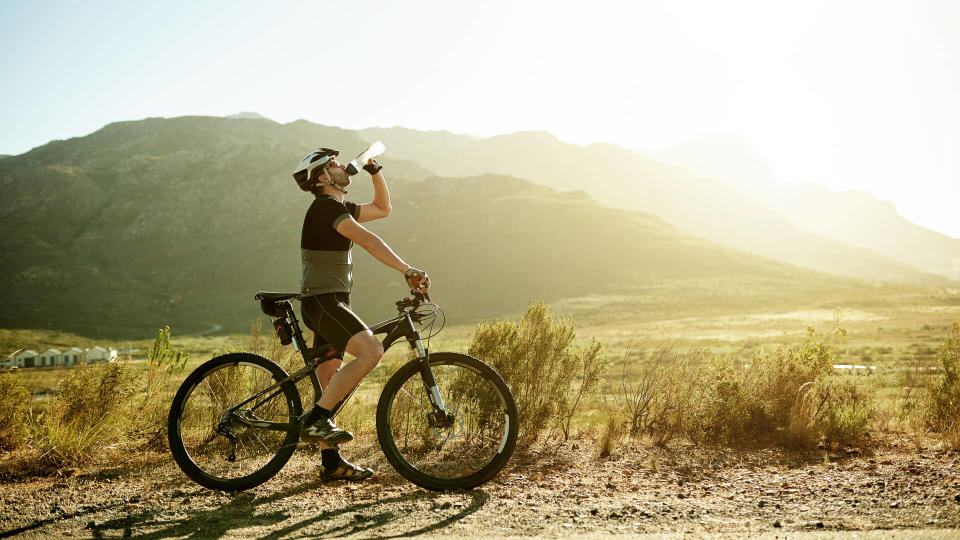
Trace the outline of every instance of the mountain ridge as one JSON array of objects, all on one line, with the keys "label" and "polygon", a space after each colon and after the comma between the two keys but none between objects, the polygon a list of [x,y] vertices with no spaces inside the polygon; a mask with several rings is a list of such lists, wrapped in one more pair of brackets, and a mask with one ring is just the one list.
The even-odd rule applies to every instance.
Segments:
[{"label": "mountain ridge", "polygon": [[456,135],[449,137],[433,132],[423,133],[405,128],[371,129],[358,132],[369,140],[390,138],[389,149],[436,170],[441,175],[466,176],[488,172],[514,175],[561,190],[584,189],[602,203],[658,215],[684,231],[729,246],[816,270],[864,279],[889,280],[941,285],[947,279],[866,249],[825,238],[799,228],[777,213],[730,187],[688,174],[679,166],[661,164],[609,143],[585,147],[567,144],[554,137],[545,143],[538,137],[504,135],[478,140]]},{"label": "mountain ridge", "polygon": [[[955,280],[960,280],[960,239],[912,222],[897,211],[895,203],[877,198],[866,190],[832,190],[816,182],[792,183],[777,183],[772,170],[744,139],[727,136],[716,136],[703,139],[695,139],[659,152],[641,154],[653,155],[690,170],[692,174],[714,179],[732,187],[782,215],[800,228],[822,236],[877,252],[906,264],[910,264]],[[716,151],[719,145],[724,151]]]},{"label": "mountain ridge", "polygon": [[[311,197],[298,189],[289,175],[298,157],[322,141],[345,151],[367,145],[355,132],[303,122],[288,124],[208,117],[178,117],[111,124],[85,137],[55,142],[0,163],[0,187],[7,196],[0,204],[0,215],[11,231],[0,239],[0,285],[8,294],[0,325],[74,329],[91,335],[143,333],[163,324],[176,325],[181,333],[222,325],[227,332],[243,330],[259,313],[251,295],[258,290],[294,290],[298,283],[300,226]],[[826,290],[855,286],[853,281],[806,270],[725,247],[681,232],[658,216],[602,205],[584,191],[565,192],[507,175],[443,177],[412,161],[390,159],[383,156],[395,208],[388,219],[368,224],[406,259],[429,270],[435,279],[435,294],[453,320],[468,321],[522,311],[532,297],[553,300],[599,293],[618,294],[667,280],[708,278],[767,283],[770,287]],[[356,248],[354,306],[363,317],[377,320],[404,291],[401,277]],[[373,196],[369,177],[360,175],[350,187],[348,199],[365,202]]]}]

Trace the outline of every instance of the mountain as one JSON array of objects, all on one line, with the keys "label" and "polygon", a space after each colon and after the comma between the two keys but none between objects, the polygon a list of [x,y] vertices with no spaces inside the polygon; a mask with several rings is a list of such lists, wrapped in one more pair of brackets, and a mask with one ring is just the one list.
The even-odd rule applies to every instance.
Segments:
[{"label": "mountain", "polygon": [[[252,295],[259,290],[296,290],[299,279],[299,240],[302,217],[312,198],[298,190],[289,175],[299,157],[318,145],[361,150],[366,143],[354,132],[299,121],[284,125],[264,120],[186,117],[114,123],[86,137],[54,142],[0,162],[0,217],[7,233],[0,238],[0,286],[5,291],[0,326],[57,328],[90,335],[141,335],[163,324],[173,324],[180,334],[217,327],[241,332],[260,313]],[[762,282],[776,289],[795,286],[835,289],[849,282],[723,247],[683,233],[653,215],[604,206],[581,191],[562,192],[504,175],[440,178],[414,162],[383,158],[395,207],[389,219],[369,223],[406,260],[429,270],[436,283],[434,293],[452,320],[472,320],[521,311],[533,297],[551,300],[595,294],[619,294],[677,279],[722,278],[739,283]],[[374,322],[390,314],[393,301],[405,293],[401,277],[356,248],[356,307],[361,316]],[[367,176],[359,175],[347,198],[363,203],[373,192]]]},{"label": "mountain", "polygon": [[731,135],[713,135],[688,141],[649,155],[666,162],[685,167],[697,176],[712,179],[730,186],[782,215],[798,227],[824,237],[868,249],[925,271],[960,280],[960,240],[918,225],[901,216],[892,202],[877,199],[865,191],[832,191],[816,183],[777,183],[771,169],[747,140]]},{"label": "mountain", "polygon": [[617,207],[645,212],[658,216],[684,231],[727,246],[816,270],[857,278],[939,284],[946,279],[872,251],[816,235],[797,226],[779,214],[733,188],[711,180],[692,175],[684,168],[662,164],[612,144],[575,145],[564,143],[547,132],[524,132],[481,139],[444,132],[425,132],[396,127],[364,129],[358,133],[367,140],[382,139],[387,145],[389,155],[403,156],[446,176],[470,176],[488,172],[517,176],[560,190],[582,189],[602,203]]},{"label": "mountain", "polygon": [[831,192],[821,185],[811,184],[778,184],[756,194],[763,203],[806,230],[854,245],[864,247],[925,270],[960,281],[960,240],[918,225],[901,216],[892,202],[877,199],[866,191],[849,191]]},{"label": "mountain", "polygon": [[255,112],[249,112],[245,111],[225,116],[224,118],[233,119],[244,119],[267,120],[271,120]]},{"label": "mountain", "polygon": [[657,151],[636,150],[639,154],[661,162],[682,167],[699,177],[708,178],[738,190],[748,195],[757,189],[775,184],[775,173],[749,140],[737,135],[728,133],[717,133],[698,137]]}]

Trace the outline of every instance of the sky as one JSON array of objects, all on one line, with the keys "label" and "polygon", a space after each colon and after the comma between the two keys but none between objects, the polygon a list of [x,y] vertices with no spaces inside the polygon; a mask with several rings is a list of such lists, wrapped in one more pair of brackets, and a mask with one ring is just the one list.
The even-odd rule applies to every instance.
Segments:
[{"label": "sky", "polygon": [[113,121],[188,115],[225,115],[251,110],[282,123],[299,119],[348,128],[400,126],[488,136],[525,130],[545,130],[572,144],[611,142],[632,149],[656,150],[721,132],[744,138],[769,164],[779,182],[816,182],[835,190],[857,189],[894,202],[902,216],[960,239],[960,2],[950,1],[652,1],[594,2],[485,1],[133,2],[0,0],[0,154],[18,154],[52,140],[86,135]]}]

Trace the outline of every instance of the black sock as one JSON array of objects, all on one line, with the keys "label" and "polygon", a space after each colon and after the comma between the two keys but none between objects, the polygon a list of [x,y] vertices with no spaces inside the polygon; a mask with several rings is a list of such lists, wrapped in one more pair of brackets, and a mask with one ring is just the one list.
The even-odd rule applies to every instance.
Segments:
[{"label": "black sock", "polygon": [[324,468],[329,469],[336,468],[339,464],[341,459],[339,454],[339,450],[334,448],[327,449],[322,449],[321,454],[322,464]]},{"label": "black sock", "polygon": [[308,426],[314,423],[323,418],[329,418],[332,416],[332,412],[324,408],[317,406],[311,409],[304,421],[304,426]]}]

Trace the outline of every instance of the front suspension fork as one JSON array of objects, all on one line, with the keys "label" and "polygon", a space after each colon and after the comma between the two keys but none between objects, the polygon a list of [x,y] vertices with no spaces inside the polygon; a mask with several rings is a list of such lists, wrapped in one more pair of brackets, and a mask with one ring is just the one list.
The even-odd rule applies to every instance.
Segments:
[{"label": "front suspension fork", "polygon": [[421,377],[428,394],[434,413],[429,416],[429,420],[432,427],[447,427],[452,426],[455,420],[455,416],[447,411],[442,398],[430,364],[429,351],[423,347],[422,341],[419,338],[410,340],[411,348],[416,352],[417,356],[423,358],[420,370]]}]

